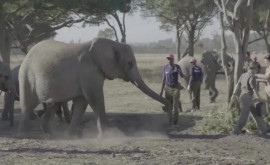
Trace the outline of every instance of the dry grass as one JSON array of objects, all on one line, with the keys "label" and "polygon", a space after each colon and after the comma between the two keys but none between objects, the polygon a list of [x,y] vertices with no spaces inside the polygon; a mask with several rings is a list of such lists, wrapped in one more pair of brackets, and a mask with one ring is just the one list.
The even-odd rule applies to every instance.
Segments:
[{"label": "dry grass", "polygon": [[[18,101],[15,105],[16,110],[15,117],[15,128],[10,128],[7,122],[0,121],[0,164],[45,164],[142,164],[191,164],[195,165],[224,164],[268,164],[270,160],[268,153],[270,149],[269,140],[258,137],[255,135],[239,136],[221,135],[209,131],[204,134],[201,129],[202,123],[206,124],[210,124],[217,119],[225,118],[223,111],[224,100],[226,92],[224,77],[219,77],[217,83],[220,93],[215,104],[209,104],[208,92],[203,90],[201,95],[202,103],[202,107],[200,111],[192,113],[188,111],[191,106],[188,93],[182,89],[181,94],[181,101],[185,112],[180,114],[179,123],[175,128],[169,128],[167,124],[167,116],[162,112],[160,104],[145,95],[130,83],[126,83],[120,80],[105,81],[104,89],[106,109],[109,121],[113,127],[108,133],[106,139],[96,139],[97,134],[96,119],[90,108],[88,107],[82,127],[83,133],[83,138],[76,140],[65,140],[65,132],[67,125],[56,126],[58,138],[49,139],[44,135],[40,129],[40,118],[33,122],[33,127],[28,134],[33,138],[19,139],[16,137],[20,116]],[[150,56],[136,55],[141,74],[151,89],[157,92],[160,92],[160,69],[166,62],[162,56]],[[221,132],[231,132],[226,130],[230,130],[233,126],[227,127],[228,123],[223,124],[221,122],[219,128],[225,127]],[[1,96],[0,105],[3,105],[3,99]]]}]

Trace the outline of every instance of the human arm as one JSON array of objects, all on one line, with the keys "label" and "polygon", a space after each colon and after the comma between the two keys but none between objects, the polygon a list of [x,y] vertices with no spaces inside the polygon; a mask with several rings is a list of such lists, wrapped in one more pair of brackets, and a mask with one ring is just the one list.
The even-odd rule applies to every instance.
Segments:
[{"label": "human arm", "polygon": [[254,75],[254,78],[253,76],[249,78],[248,82],[250,86],[251,87],[255,97],[255,99],[257,99],[261,101],[263,100],[259,94],[258,90],[257,89],[256,79]]},{"label": "human arm", "polygon": [[192,83],[193,77],[192,73],[193,75],[193,69],[191,66],[189,73],[189,79],[187,88],[189,91]]},{"label": "human arm", "polygon": [[180,66],[178,66],[177,69],[178,74],[179,74],[182,78],[186,76],[184,75]]},{"label": "human arm", "polygon": [[165,79],[163,75],[163,79],[161,89],[160,96],[164,95],[163,94],[163,92],[165,84]]},{"label": "human arm", "polygon": [[269,74],[265,75],[267,74],[257,74],[255,75],[256,79],[265,80],[266,82],[268,78],[269,80],[270,75],[269,77]]}]

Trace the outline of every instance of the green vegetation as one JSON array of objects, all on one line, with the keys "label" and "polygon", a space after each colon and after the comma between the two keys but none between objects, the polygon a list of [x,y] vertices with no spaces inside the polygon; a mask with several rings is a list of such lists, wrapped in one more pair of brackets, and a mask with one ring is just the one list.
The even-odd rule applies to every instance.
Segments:
[{"label": "green vegetation", "polygon": [[[228,134],[232,133],[235,124],[238,119],[239,115],[238,109],[234,109],[228,112],[226,111],[224,107],[220,109],[213,109],[210,115],[206,116],[200,121],[198,123],[200,132],[204,134]],[[246,125],[243,130],[245,132],[249,133],[253,133],[258,131],[257,127],[251,116],[250,116]],[[269,126],[270,123],[270,113],[267,113],[264,118],[264,119]]]}]

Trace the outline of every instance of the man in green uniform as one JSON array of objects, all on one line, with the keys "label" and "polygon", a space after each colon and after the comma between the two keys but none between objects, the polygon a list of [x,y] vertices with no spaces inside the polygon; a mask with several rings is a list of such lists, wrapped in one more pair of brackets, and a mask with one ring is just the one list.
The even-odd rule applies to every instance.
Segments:
[{"label": "man in green uniform", "polygon": [[189,61],[192,65],[190,68],[190,78],[188,86],[188,90],[191,92],[192,102],[192,109],[193,111],[201,109],[200,108],[200,95],[202,79],[203,73],[202,74],[202,69],[198,66],[196,64],[196,60],[197,59],[193,58]]},{"label": "man in green uniform", "polygon": [[235,87],[232,98],[231,100],[236,98],[238,96],[236,96],[239,90],[241,89],[241,93],[239,98],[240,108],[241,111],[240,116],[234,128],[233,134],[238,135],[242,132],[242,128],[246,125],[247,119],[248,121],[249,112],[251,112],[253,119],[258,127],[260,131],[261,134],[268,134],[269,128],[264,122],[262,116],[261,109],[256,109],[254,105],[254,96],[254,94],[256,99],[255,100],[262,101],[261,97],[260,96],[256,87],[256,80],[255,76],[256,70],[256,65],[253,60],[251,63],[250,61],[247,70],[247,72],[242,74]]},{"label": "man in green uniform", "polygon": [[165,65],[163,68],[163,81],[160,95],[162,96],[164,88],[165,90],[165,98],[170,101],[173,106],[173,108],[169,113],[169,120],[171,125],[176,125],[178,121],[179,111],[179,105],[181,104],[179,100],[180,96],[180,89],[182,88],[178,81],[178,76],[179,74],[182,78],[183,76],[183,74],[181,69],[179,65],[175,64],[174,63],[174,55],[172,54],[170,54],[165,57],[168,59],[169,64]]}]

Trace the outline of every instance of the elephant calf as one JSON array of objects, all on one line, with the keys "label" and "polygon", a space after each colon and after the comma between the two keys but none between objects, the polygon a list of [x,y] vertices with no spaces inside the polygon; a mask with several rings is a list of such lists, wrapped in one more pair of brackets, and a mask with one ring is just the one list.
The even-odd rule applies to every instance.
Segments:
[{"label": "elephant calf", "polygon": [[[19,101],[19,86],[18,75],[20,67],[21,66],[16,66],[11,72],[13,89],[15,89],[15,92],[5,92],[4,99],[4,108],[2,114],[2,120],[9,120],[10,122],[10,126],[13,126],[14,122],[14,104],[15,100]],[[65,103],[61,103],[58,107],[56,111],[57,116],[62,120],[62,113],[61,106],[64,112],[65,120],[68,123],[70,123],[71,118],[70,116],[68,107],[66,101]],[[45,113],[47,106],[44,102],[43,105],[44,109],[38,112],[38,116],[40,117]],[[34,119],[36,116],[36,115],[32,113],[30,118]]]}]

